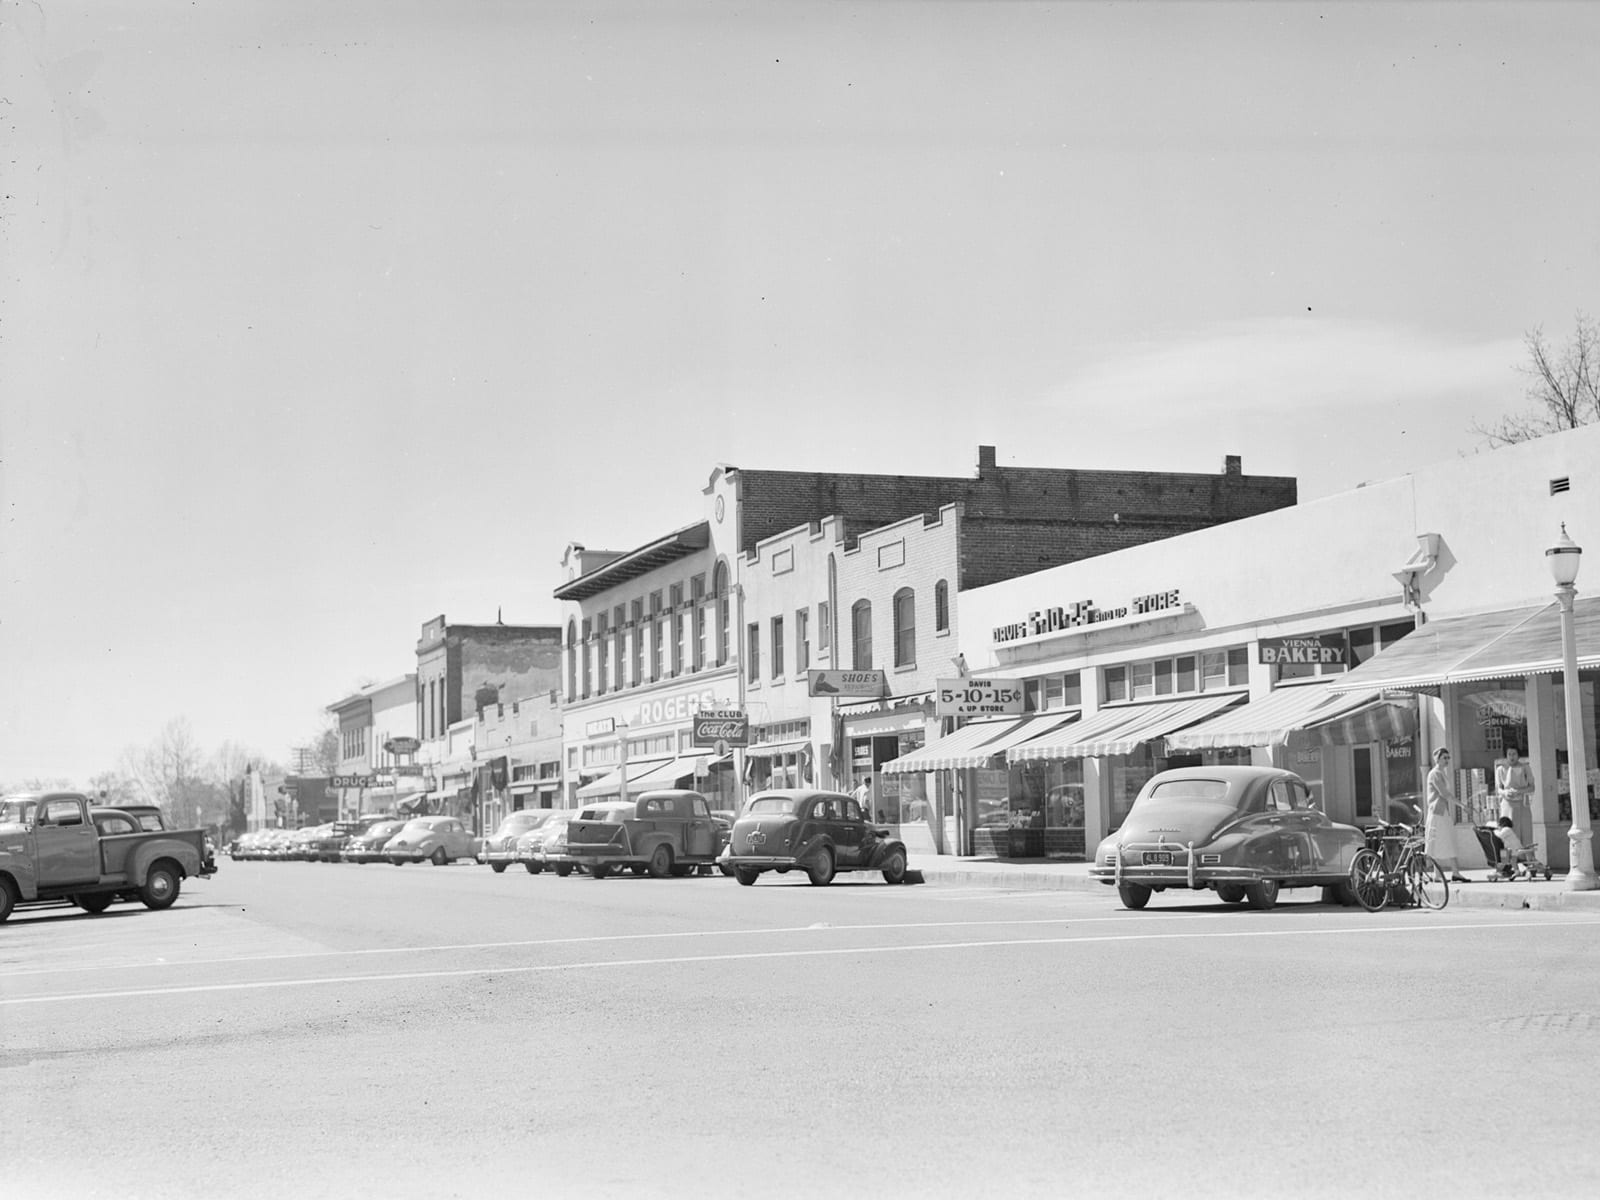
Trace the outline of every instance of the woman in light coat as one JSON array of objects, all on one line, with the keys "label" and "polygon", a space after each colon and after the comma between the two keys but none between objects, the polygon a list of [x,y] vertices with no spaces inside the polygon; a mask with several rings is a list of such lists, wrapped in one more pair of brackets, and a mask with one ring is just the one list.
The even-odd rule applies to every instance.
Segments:
[{"label": "woman in light coat", "polygon": [[1455,814],[1457,803],[1450,775],[1450,752],[1442,747],[1435,750],[1432,757],[1433,765],[1426,779],[1425,800],[1426,815],[1424,852],[1449,873],[1452,881],[1462,883],[1469,881],[1459,871],[1459,853],[1456,845]]}]

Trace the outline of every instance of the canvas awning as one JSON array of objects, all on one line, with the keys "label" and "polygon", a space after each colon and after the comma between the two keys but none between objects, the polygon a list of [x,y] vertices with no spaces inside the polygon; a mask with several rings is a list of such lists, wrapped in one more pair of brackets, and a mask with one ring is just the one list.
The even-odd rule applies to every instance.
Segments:
[{"label": "canvas awning", "polygon": [[[1317,727],[1326,727],[1349,714],[1371,707],[1388,707],[1371,688],[1353,693],[1338,693],[1321,683],[1279,688],[1265,697],[1226,711],[1208,720],[1167,736],[1168,750],[1191,751],[1228,747],[1271,747],[1283,745],[1293,733]],[[1385,740],[1376,737],[1365,740]]]},{"label": "canvas awning", "polygon": [[[1553,604],[1430,621],[1331,683],[1335,691],[1424,689],[1446,683],[1522,677],[1560,671],[1562,666],[1559,607]],[[1600,667],[1600,598],[1579,598],[1573,607],[1579,669]]]},{"label": "canvas awning", "polygon": [[1348,713],[1320,721],[1309,729],[1319,735],[1325,743],[1340,745],[1361,745],[1374,742],[1403,740],[1415,734],[1419,723],[1415,702],[1376,698]]},{"label": "canvas awning", "polygon": [[1160,702],[1105,709],[1076,723],[1054,730],[1013,747],[1006,754],[1008,761],[1108,756],[1131,753],[1144,743],[1170,734],[1213,715],[1243,699],[1238,693],[1225,693],[1191,699]]},{"label": "canvas awning", "polygon": [[[620,769],[616,769],[577,789],[578,799],[590,799],[612,795],[621,795],[622,773]],[[629,760],[626,768],[628,784],[631,790],[642,776],[649,774],[672,760],[659,758]]]},{"label": "canvas awning", "polygon": [[[651,788],[671,788],[676,786],[678,780],[704,773],[709,760],[707,755],[682,756],[659,763],[654,769],[635,779],[631,777],[629,783],[630,793]],[[618,787],[611,790],[621,792]]]},{"label": "canvas awning", "polygon": [[788,741],[758,744],[747,747],[745,753],[747,758],[768,758],[790,753],[798,753],[802,747],[810,745],[810,739],[799,739]]},{"label": "canvas awning", "polygon": [[998,751],[979,748],[1014,729],[1028,719],[1011,717],[1002,719],[973,722],[894,760],[883,763],[880,769],[885,774],[916,773],[934,770],[959,769],[982,765]]}]

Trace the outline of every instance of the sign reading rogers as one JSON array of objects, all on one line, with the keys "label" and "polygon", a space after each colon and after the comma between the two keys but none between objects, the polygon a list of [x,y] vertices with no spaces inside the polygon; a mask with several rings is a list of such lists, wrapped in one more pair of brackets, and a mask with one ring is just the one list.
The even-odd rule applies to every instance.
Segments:
[{"label": "sign reading rogers", "polygon": [[695,714],[692,725],[692,743],[696,746],[714,746],[720,742],[725,742],[731,746],[749,746],[749,723],[748,714],[739,710],[706,710]]}]

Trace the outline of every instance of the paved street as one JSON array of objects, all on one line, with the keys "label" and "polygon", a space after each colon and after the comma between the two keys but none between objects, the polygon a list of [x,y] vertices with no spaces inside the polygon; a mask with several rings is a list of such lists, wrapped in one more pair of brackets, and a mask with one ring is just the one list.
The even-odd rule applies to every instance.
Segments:
[{"label": "paved street", "polygon": [[559,878],[461,865],[443,868],[225,862],[215,880],[191,884],[168,913],[121,905],[96,918],[65,908],[21,911],[0,930],[0,1079],[6,1106],[7,1193],[41,1197],[313,1197],[525,1194],[687,1196],[713,1189],[754,1195],[961,1196],[1390,1196],[1423,1189],[1466,1196],[1590,1191],[1600,1117],[1591,1082],[1600,1042],[1600,912],[1474,909],[1362,913],[1291,896],[1268,914],[1166,896],[1142,914],[1122,911],[1108,891],[1004,889],[948,880],[894,889],[869,876],[821,889],[769,875],[751,889],[721,877],[676,880]]}]

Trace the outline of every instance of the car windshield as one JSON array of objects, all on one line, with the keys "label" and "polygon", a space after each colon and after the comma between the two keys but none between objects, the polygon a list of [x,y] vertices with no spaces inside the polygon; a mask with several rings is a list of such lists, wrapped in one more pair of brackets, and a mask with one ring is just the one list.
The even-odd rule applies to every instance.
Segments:
[{"label": "car windshield", "polygon": [[781,814],[793,814],[796,806],[795,799],[788,797],[764,797],[753,800],[747,812],[754,813]]}]

